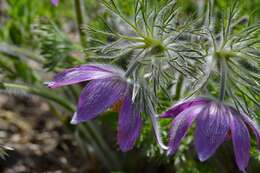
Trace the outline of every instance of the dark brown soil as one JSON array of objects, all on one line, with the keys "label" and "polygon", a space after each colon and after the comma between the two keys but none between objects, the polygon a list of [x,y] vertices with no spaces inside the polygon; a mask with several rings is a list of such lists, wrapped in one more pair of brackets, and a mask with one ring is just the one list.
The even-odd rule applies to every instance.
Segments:
[{"label": "dark brown soil", "polygon": [[71,172],[85,172],[84,164],[80,163],[85,159],[79,158],[80,154],[71,136],[67,133],[65,133],[63,128],[59,121],[50,113],[48,105],[41,101],[40,99],[32,97],[17,97],[0,94],[0,143],[9,147],[11,147],[15,150],[8,151],[9,156],[0,160],[0,172],[7,173],[26,173],[30,172],[34,173],[48,172],[48,173]]}]

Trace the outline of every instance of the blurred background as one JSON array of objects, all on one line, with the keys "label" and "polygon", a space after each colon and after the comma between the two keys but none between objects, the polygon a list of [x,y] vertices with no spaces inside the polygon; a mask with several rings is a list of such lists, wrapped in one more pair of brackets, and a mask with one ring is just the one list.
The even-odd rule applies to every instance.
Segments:
[{"label": "blurred background", "polygon": [[[75,109],[79,94],[84,84],[75,86],[66,87],[55,90],[51,90],[44,86],[44,82],[50,80],[56,72],[69,67],[89,62],[88,53],[85,48],[95,43],[88,41],[88,36],[83,30],[79,31],[78,25],[91,25],[101,30],[107,27],[102,20],[108,21],[111,26],[115,28],[120,27],[117,20],[112,17],[99,0],[60,0],[59,6],[53,6],[49,0],[0,0],[0,142],[1,146],[0,172],[7,173],[24,173],[33,172],[37,173],[46,172],[50,173],[71,172],[91,172],[96,173],[101,172],[144,173],[163,172],[182,173],[233,173],[238,172],[234,160],[232,145],[228,142],[220,148],[216,154],[206,162],[199,162],[194,151],[192,135],[189,134],[174,157],[167,157],[165,153],[159,149],[152,134],[149,122],[145,123],[141,136],[133,150],[126,153],[119,151],[116,141],[116,135],[117,113],[112,109],[94,121],[83,123],[77,126],[70,125],[70,119]],[[252,24],[260,20],[260,0],[244,0],[240,5],[242,14],[248,17]],[[178,0],[183,16],[187,16],[198,13],[207,0]],[[255,173],[260,172],[260,154],[252,148],[248,172]],[[134,0],[117,0],[118,4],[126,16],[133,17]],[[228,0],[217,0],[214,7],[219,14],[231,5]],[[161,125],[164,129],[163,134],[166,140],[169,123],[166,119]],[[109,38],[99,38],[109,43]],[[167,0],[156,0],[162,4]],[[165,103],[167,107],[172,103]]]}]

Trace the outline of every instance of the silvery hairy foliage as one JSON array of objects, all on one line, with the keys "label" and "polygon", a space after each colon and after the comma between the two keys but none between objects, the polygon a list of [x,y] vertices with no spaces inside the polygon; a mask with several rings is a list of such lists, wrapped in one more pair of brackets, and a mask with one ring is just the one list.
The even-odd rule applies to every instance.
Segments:
[{"label": "silvery hairy foliage", "polygon": [[[218,94],[221,100],[225,100],[224,96],[226,93],[226,98],[233,102],[238,111],[240,109],[249,115],[254,115],[256,118],[256,113],[259,108],[260,90],[260,77],[259,73],[260,59],[260,54],[259,50],[260,46],[259,35],[259,23],[250,25],[248,16],[241,16],[239,5],[239,1],[232,1],[229,9],[219,17],[217,17],[217,12],[213,12],[213,2],[209,1],[206,16],[203,21],[202,29],[205,34],[203,35],[202,40],[205,40],[206,54],[205,58],[209,65],[206,68],[208,72],[202,84],[203,87],[207,84],[212,87],[219,86],[220,90]],[[210,90],[208,86],[208,94],[213,94]],[[216,80],[216,75],[218,79]]]},{"label": "silvery hairy foliage", "polygon": [[[204,75],[203,67],[205,54],[200,44],[198,44],[196,39],[202,36],[201,30],[193,27],[197,25],[198,20],[183,20],[179,13],[180,9],[175,1],[169,1],[159,7],[156,5],[151,5],[148,0],[135,0],[134,13],[133,18],[127,17],[123,14],[115,1],[110,1],[103,1],[106,8],[112,13],[113,21],[117,21],[115,25],[121,27],[113,27],[110,21],[106,22],[107,30],[98,30],[88,25],[85,29],[91,34],[107,36],[111,42],[107,44],[95,37],[89,40],[96,42],[96,46],[86,49],[86,52],[94,52],[90,56],[97,60],[110,62],[114,64],[122,61],[126,66],[126,77],[134,85],[132,100],[140,106],[149,110],[158,103],[158,93],[162,93],[169,98],[171,98],[170,88],[176,84],[181,75],[194,82]],[[148,99],[153,106],[145,104]]]},{"label": "silvery hairy foliage", "polygon": [[[95,36],[89,40],[96,45],[85,50],[91,58],[100,61],[106,61],[113,64],[125,64],[125,68],[126,72],[124,76],[133,87],[132,100],[137,106],[141,110],[150,117],[157,141],[161,148],[166,149],[160,136],[160,129],[158,123],[157,110],[160,106],[160,99],[159,95],[163,95],[171,101],[172,95],[170,88],[175,87],[175,92],[178,96],[182,86],[177,83],[182,83],[183,77],[188,81],[192,83],[192,87],[196,87],[196,81],[205,75],[203,68],[205,53],[202,49],[201,44],[198,44],[198,38],[202,37],[201,29],[196,28],[198,20],[192,20],[192,18],[185,20],[181,17],[177,3],[174,1],[168,1],[161,5],[155,0],[155,4],[147,0],[136,0],[134,7],[134,16],[131,18],[123,14],[116,1],[112,0],[102,2],[112,15],[114,24],[121,27],[114,27],[109,20],[106,24],[107,30],[98,30],[91,26],[85,27],[86,31]],[[110,42],[107,44],[105,40],[98,39],[97,35],[102,35],[108,38]]]},{"label": "silvery hairy foliage", "polygon": [[[117,141],[122,151],[129,151],[134,145],[140,134],[142,125],[143,115],[149,115],[156,139],[161,149],[168,150],[168,154],[174,154],[191,125],[196,121],[195,148],[201,161],[207,160],[226,139],[232,137],[236,162],[240,170],[244,172],[248,164],[250,156],[250,136],[247,126],[251,127],[255,134],[258,144],[260,144],[260,133],[258,127],[248,116],[252,115],[252,111],[256,113],[259,100],[259,51],[258,25],[250,26],[248,17],[240,17],[238,4],[237,0],[232,1],[226,12],[214,12],[214,1],[200,2],[198,6],[200,10],[186,18],[175,1],[160,1],[136,0],[134,4],[133,15],[128,16],[123,13],[117,0],[104,0],[103,4],[109,12],[109,17],[105,21],[106,30],[99,30],[94,26],[88,26],[84,28],[92,38],[89,41],[90,47],[85,50],[91,61],[95,62],[68,69],[55,75],[54,79],[46,83],[50,88],[55,88],[80,83],[84,81],[89,81],[81,93],[76,112],[73,116],[71,123],[76,124],[87,121],[94,118],[112,106],[120,107],[119,114]],[[173,119],[169,134],[168,146],[164,145],[159,126],[163,118]],[[168,102],[179,101],[160,116],[156,114],[166,109],[160,109],[161,101],[169,98]],[[187,99],[195,94],[197,98],[193,99]]]},{"label": "silvery hairy foliage", "polygon": [[[113,62],[123,57],[126,53],[132,52],[132,56],[126,56],[130,60],[128,66],[129,75],[132,79],[136,89],[134,95],[136,96],[142,87],[147,88],[151,88],[148,94],[152,96],[155,104],[157,91],[167,91],[167,87],[172,85],[176,87],[174,82],[181,75],[185,76],[186,84],[188,90],[194,92],[201,91],[210,79],[214,78],[214,72],[221,73],[219,60],[222,56],[226,59],[227,73],[226,87],[227,96],[232,99],[236,106],[251,114],[248,103],[259,106],[259,82],[260,78],[259,74],[259,24],[250,25],[248,17],[240,15],[239,1],[235,0],[230,3],[230,8],[219,16],[213,9],[214,1],[208,1],[205,14],[193,19],[183,19],[179,14],[180,10],[175,1],[171,1],[162,6],[158,11],[156,8],[149,7],[148,1],[136,1],[134,21],[125,17],[120,12],[115,3],[105,3],[110,10],[121,19],[120,25],[125,22],[126,26],[121,34],[112,30],[112,35],[110,35],[115,41],[107,45],[99,47],[96,50],[104,57],[113,59]],[[209,82],[214,84],[213,79]]]},{"label": "silvery hairy foliage", "polygon": [[[132,101],[135,103],[149,115],[156,115],[161,102],[159,95],[163,94],[170,100],[177,100],[181,98],[188,98],[194,95],[205,95],[208,97],[219,97],[221,101],[226,100],[233,103],[238,110],[242,110],[249,115],[255,115],[260,98],[259,94],[260,89],[259,62],[259,39],[257,35],[259,30],[259,24],[250,26],[248,18],[240,15],[240,10],[238,5],[239,1],[232,1],[227,11],[219,13],[214,11],[214,1],[208,1],[204,4],[200,4],[200,9],[203,5],[205,8],[201,10],[195,15],[188,18],[183,17],[176,1],[167,1],[165,4],[155,5],[147,0],[136,0],[134,8],[134,17],[129,17],[124,14],[115,0],[103,1],[104,6],[111,12],[113,20],[106,21],[106,30],[98,30],[91,26],[84,28],[91,34],[96,36],[90,39],[96,45],[86,49],[88,55],[98,61],[104,61],[114,64],[122,64],[126,70],[125,78],[133,85],[133,90]],[[102,35],[108,37],[109,43],[96,37],[98,35]],[[157,118],[152,116],[153,127],[155,123]]]}]

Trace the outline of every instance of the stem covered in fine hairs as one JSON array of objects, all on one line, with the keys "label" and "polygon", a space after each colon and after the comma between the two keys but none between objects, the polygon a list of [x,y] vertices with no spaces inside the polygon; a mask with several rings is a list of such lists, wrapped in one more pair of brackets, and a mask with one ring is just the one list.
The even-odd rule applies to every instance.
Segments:
[{"label": "stem covered in fine hairs", "polygon": [[226,82],[227,74],[226,61],[225,59],[221,59],[220,62],[220,79],[221,77],[220,82],[220,95],[219,99],[221,102],[224,101],[225,93]]},{"label": "stem covered in fine hairs", "polygon": [[85,33],[81,28],[84,24],[84,16],[83,9],[84,5],[82,5],[81,0],[74,0],[75,8],[75,12],[77,20],[78,30],[80,37],[80,41],[82,46],[85,47],[87,46],[86,38],[86,34]]},{"label": "stem covered in fine hairs", "polygon": [[181,97],[181,92],[184,80],[184,76],[181,74],[180,74],[177,82],[176,87],[175,93],[174,100],[179,100]]},{"label": "stem covered in fine hairs", "polygon": [[143,57],[140,55],[144,52],[142,51],[139,53],[138,53],[134,61],[134,62],[131,63],[128,68],[124,76],[126,77],[126,78],[130,76],[131,74],[135,69],[139,62],[139,59]]},{"label": "stem covered in fine hairs", "polygon": [[158,124],[158,119],[155,112],[152,104],[150,100],[148,98],[147,103],[148,108],[147,112],[149,115],[151,119],[152,123],[153,130],[155,134],[156,139],[160,147],[165,150],[168,150],[168,148],[163,142],[161,136],[161,132],[160,128]]}]

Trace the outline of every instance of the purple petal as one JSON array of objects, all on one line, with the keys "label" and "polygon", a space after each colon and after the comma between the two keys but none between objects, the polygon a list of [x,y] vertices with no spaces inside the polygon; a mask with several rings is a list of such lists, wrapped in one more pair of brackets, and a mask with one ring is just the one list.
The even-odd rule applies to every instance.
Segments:
[{"label": "purple petal", "polygon": [[59,0],[51,0],[51,3],[55,6],[57,6],[59,2]]},{"label": "purple petal", "polygon": [[80,96],[79,102],[77,108],[77,113],[75,113],[71,122],[72,124],[76,124],[96,117],[101,113],[111,106],[125,94],[127,85],[126,84],[126,83],[119,80],[113,79],[107,79],[105,80],[98,80],[92,81],[85,87]]},{"label": "purple petal", "polygon": [[230,112],[230,127],[232,136],[234,152],[235,152],[235,156],[237,165],[242,172],[245,172],[245,168],[247,167],[249,161],[250,153],[250,136],[247,128],[243,121],[239,118],[239,115],[235,115]]},{"label": "purple petal", "polygon": [[179,114],[179,113],[188,108],[192,106],[200,105],[208,103],[209,101],[208,99],[204,98],[200,97],[202,98],[198,98],[191,100],[178,103],[171,108],[160,116],[162,118],[173,118]]},{"label": "purple petal", "polygon": [[131,99],[131,94],[128,94],[125,98],[122,106],[120,111],[119,118],[118,132],[117,139],[118,142],[121,150],[125,152],[131,149],[134,145],[136,141],[140,134],[141,124],[141,118],[139,110],[136,109]]},{"label": "purple petal", "polygon": [[183,137],[186,135],[187,131],[190,127],[192,124],[192,123],[194,120],[198,115],[203,110],[204,106],[195,106],[185,110],[178,115],[173,121],[172,126],[170,133],[170,137],[168,154],[170,155],[175,153],[177,150]]},{"label": "purple petal", "polygon": [[97,79],[103,79],[108,78],[114,76],[119,76],[123,73],[122,71],[118,69],[108,65],[98,64],[86,64],[88,65],[84,65],[77,67],[68,69],[62,72],[55,75],[54,80],[50,82],[47,82],[48,87],[53,88],[55,88],[63,86],[77,83],[90,80]]},{"label": "purple petal", "polygon": [[195,147],[198,154],[199,160],[204,161],[208,159],[224,141],[226,136],[229,129],[229,119],[228,114],[224,106],[218,104],[214,102],[213,102],[208,105],[208,108],[204,110],[200,116],[199,115],[196,121],[197,121],[197,125],[195,135]]},{"label": "purple petal", "polygon": [[239,114],[241,115],[243,120],[253,131],[256,137],[257,142],[258,146],[259,147],[257,147],[260,152],[260,132],[259,128],[255,122],[248,116],[243,113]]}]

